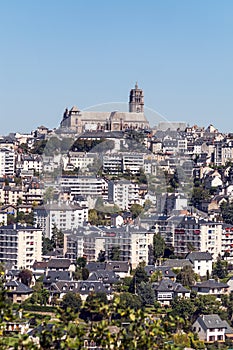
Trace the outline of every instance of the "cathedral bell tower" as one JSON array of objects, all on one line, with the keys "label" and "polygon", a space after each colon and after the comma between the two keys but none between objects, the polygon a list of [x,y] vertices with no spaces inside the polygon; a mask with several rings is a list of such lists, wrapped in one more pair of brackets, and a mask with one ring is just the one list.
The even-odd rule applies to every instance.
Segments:
[{"label": "cathedral bell tower", "polygon": [[138,88],[138,85],[136,81],[135,88],[133,89],[131,89],[129,99],[129,112],[143,113],[144,111],[144,97],[143,90]]}]

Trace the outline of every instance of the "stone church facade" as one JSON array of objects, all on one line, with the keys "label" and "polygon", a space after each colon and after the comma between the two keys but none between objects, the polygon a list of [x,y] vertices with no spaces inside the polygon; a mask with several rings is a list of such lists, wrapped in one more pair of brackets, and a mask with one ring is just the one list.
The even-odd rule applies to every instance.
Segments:
[{"label": "stone church facade", "polygon": [[133,129],[137,130],[149,128],[149,123],[147,119],[144,114],[144,99],[143,90],[138,88],[137,82],[135,88],[130,91],[129,102],[129,112],[122,112],[118,111],[106,112],[84,111],[79,110],[76,106],[72,107],[70,110],[66,109],[64,113],[63,118],[61,122],[61,128],[70,129],[78,133],[82,133],[86,131],[123,131],[127,129]]}]

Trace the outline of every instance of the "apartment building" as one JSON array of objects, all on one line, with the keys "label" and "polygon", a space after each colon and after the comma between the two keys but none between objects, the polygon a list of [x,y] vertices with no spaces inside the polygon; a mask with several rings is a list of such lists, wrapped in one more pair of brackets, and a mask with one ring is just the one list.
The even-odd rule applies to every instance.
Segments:
[{"label": "apartment building", "polygon": [[15,172],[15,154],[13,150],[6,148],[0,148],[0,177],[9,176],[14,176]]},{"label": "apartment building", "polygon": [[125,210],[129,210],[132,204],[142,204],[142,199],[139,194],[140,190],[139,184],[138,183],[134,183],[127,180],[119,180],[117,181],[109,181],[108,188],[108,199],[118,206],[122,209]]},{"label": "apartment building", "polygon": [[77,205],[72,204],[60,203],[53,203],[45,205],[39,206],[34,209],[34,219],[36,224],[41,227],[43,234],[50,239],[52,235],[52,231],[55,225],[61,231],[71,230],[83,225],[88,219],[88,208],[83,206],[81,207]]},{"label": "apartment building", "polygon": [[79,169],[82,171],[88,171],[88,167],[92,165],[93,164],[95,159],[97,159],[97,154],[88,152],[69,152],[68,155],[63,155],[63,158],[62,156],[64,170],[68,170],[69,166],[71,165],[75,168]]},{"label": "apartment building", "polygon": [[98,198],[96,197],[101,196],[106,199],[107,199],[108,192],[107,191],[107,182],[103,179],[99,177],[93,176],[62,176],[60,179],[59,183],[60,187],[65,189],[69,188],[72,196],[79,195],[85,196],[86,197],[90,196],[91,197]]},{"label": "apartment building", "polygon": [[0,227],[0,263],[9,263],[13,266],[18,269],[23,268],[31,269],[32,266],[35,260],[41,261],[42,247],[42,230],[31,226],[14,224],[12,225],[4,226]]}]

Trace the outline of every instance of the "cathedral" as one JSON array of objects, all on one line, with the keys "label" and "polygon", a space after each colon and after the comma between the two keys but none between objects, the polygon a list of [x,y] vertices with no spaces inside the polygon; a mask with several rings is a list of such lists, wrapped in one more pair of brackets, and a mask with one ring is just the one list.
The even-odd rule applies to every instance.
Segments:
[{"label": "cathedral", "polygon": [[61,122],[61,128],[70,129],[78,133],[82,133],[86,131],[123,131],[127,129],[133,129],[137,130],[149,128],[149,123],[144,114],[144,99],[143,90],[138,88],[137,82],[134,89],[131,89],[129,99],[129,112],[122,112],[118,111],[106,112],[84,111],[80,111],[75,105],[70,110],[66,109],[63,115],[63,118]]}]

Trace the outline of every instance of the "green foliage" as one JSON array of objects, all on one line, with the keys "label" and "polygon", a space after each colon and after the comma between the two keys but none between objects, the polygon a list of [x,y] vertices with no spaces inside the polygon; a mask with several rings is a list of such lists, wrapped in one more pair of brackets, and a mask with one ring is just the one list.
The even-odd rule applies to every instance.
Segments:
[{"label": "green foliage", "polygon": [[44,237],[43,235],[42,244],[42,251],[43,255],[45,255],[50,252],[52,252],[54,248],[54,244],[52,240],[47,237]]},{"label": "green foliage", "polygon": [[144,264],[142,263],[140,263],[137,267],[134,274],[129,288],[129,292],[137,294],[137,288],[140,284],[142,282],[147,282],[149,281],[149,277],[148,277],[146,272],[144,268]]},{"label": "green foliage", "polygon": [[102,292],[96,292],[98,293],[93,293],[89,294],[82,309],[80,313],[80,318],[84,319],[86,321],[99,321],[103,320],[106,315],[105,311],[103,308],[101,312],[101,306],[109,304],[108,303],[108,302],[106,294]]},{"label": "green foliage", "polygon": [[104,262],[106,259],[106,252],[101,250],[100,251],[98,255],[97,261],[100,262]]},{"label": "green foliage", "polygon": [[69,312],[72,310],[72,312],[77,313],[80,311],[82,305],[82,301],[80,295],[73,292],[69,292],[65,294],[63,298],[60,306],[64,311]]},{"label": "green foliage", "polygon": [[77,258],[77,266],[80,268],[84,268],[86,266],[87,260],[85,257],[81,257]]},{"label": "green foliage", "polygon": [[162,238],[160,234],[154,234],[153,241],[153,252],[154,260],[156,261],[164,255],[165,246],[165,242],[163,238]]},{"label": "green foliage", "polygon": [[224,222],[229,224],[233,225],[233,203],[228,202],[224,202],[221,206],[221,212]]},{"label": "green foliage", "polygon": [[[126,309],[129,308],[133,310],[139,310],[142,306],[142,302],[140,296],[132,294],[133,293],[126,292],[122,292],[119,297],[120,298],[120,304],[122,309]],[[115,297],[115,299],[118,298],[118,297]]]},{"label": "green foliage", "polygon": [[144,306],[147,305],[154,305],[155,299],[155,292],[150,282],[141,282],[139,286],[137,288],[137,293],[140,297]]},{"label": "green foliage", "polygon": [[89,270],[88,269],[84,267],[85,268],[82,268],[81,272],[82,270],[82,280],[87,280],[89,276]]},{"label": "green foliage", "polygon": [[187,266],[184,266],[178,274],[177,273],[176,280],[177,282],[182,284],[184,286],[192,286],[195,282],[196,275],[193,270],[191,266],[185,265]]},{"label": "green foliage", "polygon": [[226,277],[227,277],[228,273],[227,266],[227,262],[221,260],[221,256],[220,258],[219,256],[215,264],[214,265],[212,272],[213,277],[216,277],[222,279]]},{"label": "green foliage", "polygon": [[89,209],[88,214],[88,222],[92,225],[97,225],[98,223],[98,217],[97,210],[95,209]]},{"label": "green foliage", "polygon": [[109,259],[113,261],[118,261],[122,260],[120,258],[120,247],[118,246],[113,246],[110,251],[109,255]]},{"label": "green foliage", "polygon": [[132,214],[132,218],[134,219],[138,217],[143,211],[144,210],[142,206],[138,204],[134,204],[130,207],[130,211]]},{"label": "green foliage", "polygon": [[34,144],[33,148],[32,148],[31,152],[34,154],[42,155],[44,152],[45,146],[46,148],[47,140],[39,140],[41,141],[36,141]]}]

